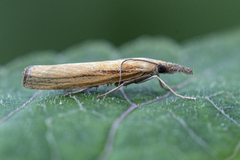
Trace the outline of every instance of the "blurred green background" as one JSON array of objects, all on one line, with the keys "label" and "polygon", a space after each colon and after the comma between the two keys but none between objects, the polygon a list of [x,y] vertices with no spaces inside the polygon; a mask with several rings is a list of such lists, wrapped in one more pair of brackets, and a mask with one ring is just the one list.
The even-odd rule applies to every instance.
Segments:
[{"label": "blurred green background", "polygon": [[0,61],[0,65],[6,64],[10,60],[27,53],[38,50],[54,50],[59,52],[72,45],[91,39],[105,39],[117,46],[122,44],[127,41],[134,39],[142,35],[161,35],[170,37],[180,42],[196,36],[203,35],[215,31],[220,31],[240,25],[240,1],[234,0],[229,1],[223,0],[201,1],[179,0],[157,1],[152,0],[146,1],[132,0],[128,1],[124,0],[119,1],[113,0],[86,0],[50,1],[12,0],[0,0],[0,52],[1,56]]}]

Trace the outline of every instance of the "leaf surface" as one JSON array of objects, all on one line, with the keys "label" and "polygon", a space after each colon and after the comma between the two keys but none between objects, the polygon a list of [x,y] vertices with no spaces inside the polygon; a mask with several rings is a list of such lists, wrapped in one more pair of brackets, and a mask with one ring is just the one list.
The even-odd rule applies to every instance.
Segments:
[{"label": "leaf surface", "polygon": [[[132,159],[159,159],[170,160],[174,159],[183,160],[240,159],[240,108],[239,104],[240,98],[240,71],[240,29],[230,31],[209,35],[188,41],[182,44],[178,44],[170,39],[162,37],[141,37],[117,48],[105,41],[95,41],[87,42],[71,47],[59,54],[49,51],[40,51],[17,59],[0,68],[0,73],[0,159],[36,160],[49,159],[89,159],[106,158],[111,160]],[[119,59],[129,57],[143,57],[157,59],[180,64],[194,69],[194,75],[190,76],[182,74],[160,75],[170,87],[186,82],[188,83],[175,91],[181,95],[194,97],[198,100],[182,99],[160,88],[157,80],[153,79],[147,82],[139,84],[133,84],[123,88],[123,93],[119,90],[114,92],[99,100],[97,96],[110,90],[113,86],[101,86],[98,90],[92,89],[70,97],[62,96],[69,91],[41,91],[24,89],[21,84],[23,69],[29,65],[46,64],[72,63]],[[126,112],[130,107],[135,108],[130,112]],[[165,98],[158,97],[166,94]],[[124,119],[119,116],[125,114]],[[159,100],[153,101],[157,96]],[[124,92],[129,100],[124,97]]]}]

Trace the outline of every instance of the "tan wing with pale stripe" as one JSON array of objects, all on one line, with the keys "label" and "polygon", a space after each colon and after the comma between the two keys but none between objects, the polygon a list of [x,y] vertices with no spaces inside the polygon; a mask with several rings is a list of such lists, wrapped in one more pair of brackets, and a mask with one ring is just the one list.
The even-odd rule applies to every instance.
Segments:
[{"label": "tan wing with pale stripe", "polygon": [[[115,83],[119,81],[120,75],[120,67],[123,60],[117,60],[115,61],[106,61],[100,62],[80,63],[69,64],[55,65],[41,65],[31,66],[27,67],[23,73],[24,78],[23,79],[23,85],[25,88],[38,89],[69,89],[89,87],[107,84]],[[146,62],[140,61],[126,61],[122,66],[121,77],[121,81],[123,81],[138,77],[144,74],[151,73],[155,71],[157,65]]]}]

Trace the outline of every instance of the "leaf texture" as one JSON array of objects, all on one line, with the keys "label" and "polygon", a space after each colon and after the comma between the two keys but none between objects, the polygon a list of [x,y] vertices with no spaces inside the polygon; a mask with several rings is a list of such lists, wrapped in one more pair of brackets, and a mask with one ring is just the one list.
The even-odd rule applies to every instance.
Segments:
[{"label": "leaf texture", "polygon": [[[86,159],[107,159],[111,160],[132,159],[170,160],[174,159],[181,160],[207,160],[218,159],[235,160],[240,159],[240,76],[239,72],[240,64],[240,28],[229,31],[208,35],[179,44],[168,38],[144,36],[123,45],[117,48],[105,41],[93,41],[80,44],[67,49],[59,54],[49,51],[36,52],[24,57],[19,58],[1,67],[0,72],[0,159],[8,160],[13,159],[24,160],[69,159],[73,160]],[[130,57],[146,57],[180,64],[194,69],[194,75],[190,76],[182,74],[160,75],[169,86],[181,85],[176,92],[182,95],[196,97],[196,101],[179,98],[160,87],[156,78],[142,84],[133,84],[112,93],[101,99],[96,99],[97,96],[110,90],[113,86],[100,86],[96,92],[94,88],[67,98],[63,96],[67,91],[47,91],[29,90],[22,87],[21,82],[23,69],[30,65],[72,63],[119,59]]]}]

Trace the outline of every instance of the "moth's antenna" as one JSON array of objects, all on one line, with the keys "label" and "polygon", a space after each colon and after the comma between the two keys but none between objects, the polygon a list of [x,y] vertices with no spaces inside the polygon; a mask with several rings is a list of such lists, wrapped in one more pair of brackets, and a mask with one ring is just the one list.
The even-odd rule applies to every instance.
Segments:
[{"label": "moth's antenna", "polygon": [[121,79],[122,66],[124,62],[132,60],[133,61],[142,61],[154,64],[159,65],[157,63],[150,61],[142,59],[138,59],[128,58],[130,59],[126,59],[123,61],[122,62],[120,66],[120,76],[118,85],[120,85]]}]

